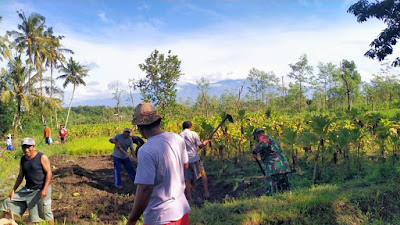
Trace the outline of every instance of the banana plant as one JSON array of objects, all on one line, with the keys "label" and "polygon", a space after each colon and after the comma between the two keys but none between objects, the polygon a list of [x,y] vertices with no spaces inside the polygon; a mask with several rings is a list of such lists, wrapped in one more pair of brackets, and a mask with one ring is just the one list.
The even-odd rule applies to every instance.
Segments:
[{"label": "banana plant", "polygon": [[346,128],[342,127],[339,127],[339,128],[329,133],[328,138],[334,151],[334,160],[335,164],[338,164],[338,159],[337,155],[340,154],[344,155],[343,156],[343,160],[347,163],[347,165],[349,171],[350,165],[349,155],[350,147],[350,143],[354,141],[355,137],[354,134],[351,129]]},{"label": "banana plant", "polygon": [[393,123],[388,119],[381,119],[378,123],[376,129],[376,137],[377,137],[379,142],[380,156],[382,160],[384,160],[386,156],[385,155],[385,142],[388,138],[390,135],[390,129],[393,128]]},{"label": "banana plant", "polygon": [[293,125],[295,126],[285,128],[285,131],[282,136],[282,140],[283,144],[290,147],[291,153],[292,163],[294,169],[296,166],[297,155],[297,151],[295,154],[294,146],[297,140],[297,136],[299,128],[300,125]]},{"label": "banana plant", "polygon": [[309,126],[308,130],[306,130],[304,134],[303,134],[306,140],[309,140],[314,142],[314,144],[318,146],[316,151],[314,153],[314,167],[312,181],[312,185],[316,184],[315,183],[317,173],[319,158],[320,154],[321,156],[322,166],[324,166],[324,157],[323,153],[325,152],[325,142],[327,138],[328,133],[328,129],[332,121],[333,120],[326,115],[316,115],[311,117],[311,122],[309,122]]}]

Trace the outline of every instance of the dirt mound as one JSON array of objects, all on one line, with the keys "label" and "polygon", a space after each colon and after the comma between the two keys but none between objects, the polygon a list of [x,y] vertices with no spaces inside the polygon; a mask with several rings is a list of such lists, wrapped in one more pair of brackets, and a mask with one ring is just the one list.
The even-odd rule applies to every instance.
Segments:
[{"label": "dirt mound", "polygon": [[[123,186],[121,189],[114,187],[113,163],[110,156],[74,157],[63,155],[56,155],[50,157],[53,173],[52,187],[53,189],[53,210],[55,218],[60,222],[79,224],[116,224],[129,214],[132,209],[136,187],[133,183],[124,169],[122,169],[122,178]],[[227,198],[241,196],[247,185],[241,182],[237,187],[233,184],[214,183],[214,177],[209,175],[209,189],[211,196],[208,201],[215,201],[220,202]],[[194,205],[200,207],[204,202],[203,193],[204,195],[203,187],[199,179],[196,186],[198,188],[194,194]]]},{"label": "dirt mound", "polygon": [[55,217],[58,221],[64,221],[75,224],[91,224],[96,221],[100,223],[110,224],[114,224],[118,221],[122,220],[122,215],[127,216],[129,213],[133,204],[135,190],[135,186],[123,169],[122,176],[123,186],[120,190],[114,187],[113,170],[113,164],[110,157],[86,157],[74,158],[64,155],[59,155],[50,157],[53,169],[53,178],[52,182],[53,194],[53,210]]}]

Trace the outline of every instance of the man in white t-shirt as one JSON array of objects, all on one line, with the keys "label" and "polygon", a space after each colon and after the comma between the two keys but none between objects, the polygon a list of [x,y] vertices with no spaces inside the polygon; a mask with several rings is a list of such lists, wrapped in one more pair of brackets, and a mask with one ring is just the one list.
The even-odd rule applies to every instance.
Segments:
[{"label": "man in white t-shirt", "polygon": [[193,126],[191,121],[186,121],[182,124],[183,130],[180,135],[185,141],[189,159],[189,168],[185,170],[184,175],[185,173],[186,191],[187,197],[189,201],[192,200],[192,192],[195,186],[195,182],[201,177],[204,188],[205,193],[204,198],[208,199],[210,195],[208,190],[208,186],[207,177],[204,168],[197,151],[197,147],[204,148],[209,142],[209,140],[204,140],[206,141],[201,142],[199,137],[197,133],[192,130]]},{"label": "man in white t-shirt", "polygon": [[159,115],[153,106],[149,103],[142,102],[136,108],[133,119],[132,124],[137,125],[140,133],[147,141],[140,149],[138,153],[138,164],[135,182],[137,185],[134,205],[128,219],[127,225],[134,225],[143,213],[143,224],[167,224],[178,223],[184,225],[188,225],[189,221],[188,212],[190,211],[190,207],[184,192],[185,188],[184,169],[188,167],[188,155],[185,146],[185,141],[177,134],[162,131],[160,127],[162,116]]}]

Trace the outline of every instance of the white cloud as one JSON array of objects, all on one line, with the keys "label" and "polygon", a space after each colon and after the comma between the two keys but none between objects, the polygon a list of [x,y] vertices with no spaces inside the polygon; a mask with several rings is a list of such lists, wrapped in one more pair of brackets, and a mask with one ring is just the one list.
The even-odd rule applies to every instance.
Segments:
[{"label": "white cloud", "polygon": [[[277,76],[286,76],[290,70],[288,64],[297,62],[301,54],[306,53],[311,64],[315,67],[319,61],[337,64],[343,59],[354,60],[363,80],[369,80],[380,68],[380,63],[376,60],[369,59],[363,56],[369,48],[369,43],[377,36],[384,26],[381,22],[369,21],[363,24],[358,24],[353,16],[347,15],[350,19],[346,21],[342,19],[329,23],[316,18],[306,20],[292,21],[287,18],[268,19],[253,21],[241,21],[221,22],[187,32],[172,33],[167,31],[162,32],[160,28],[168,24],[156,17],[145,21],[121,21],[116,25],[106,24],[105,28],[93,31],[96,38],[72,31],[67,21],[59,23],[54,27],[64,35],[63,45],[76,53],[72,57],[82,64],[88,65],[91,69],[86,80],[87,86],[78,88],[75,94],[75,99],[111,98],[111,94],[106,85],[115,80],[127,84],[129,78],[139,79],[145,76],[138,66],[156,49],[165,54],[170,50],[182,61],[181,68],[184,74],[180,82],[188,82],[192,83],[204,76],[211,81],[216,81],[224,79],[245,79],[249,71],[253,67],[267,71],[274,71]],[[191,10],[217,17],[219,15],[211,10],[205,10],[191,4],[185,4]],[[65,100],[69,102],[72,86],[66,89]],[[105,22],[110,22],[105,13],[99,13],[98,17]],[[13,30],[18,22],[17,18],[13,21],[6,19],[5,24],[13,24]],[[146,10],[151,7],[145,4],[138,7],[142,10]],[[284,83],[288,83],[287,77]]]},{"label": "white cloud", "polygon": [[106,16],[104,12],[102,12],[98,14],[99,19],[103,22],[106,23],[110,22],[109,21],[109,20]]}]

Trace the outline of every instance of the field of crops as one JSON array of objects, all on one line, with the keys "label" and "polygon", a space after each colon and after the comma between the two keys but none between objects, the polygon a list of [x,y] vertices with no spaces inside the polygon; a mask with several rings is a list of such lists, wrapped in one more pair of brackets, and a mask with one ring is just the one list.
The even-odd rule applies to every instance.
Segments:
[{"label": "field of crops", "polygon": [[[397,213],[388,215],[378,208],[383,201],[389,201],[392,212],[400,205],[387,199],[397,196],[398,185],[399,147],[398,122],[382,113],[370,113],[354,116],[350,114],[307,114],[294,116],[260,113],[249,113],[242,110],[232,116],[234,123],[226,121],[214,135],[211,144],[200,152],[208,174],[212,198],[206,202],[199,200],[193,206],[190,216],[192,224],[292,224],[309,224],[316,220],[320,224],[362,224],[378,222],[392,222],[398,219]],[[112,183],[107,184],[106,176],[112,180],[112,163],[109,159],[113,146],[107,140],[125,127],[135,128],[128,122],[123,122],[119,127],[115,124],[74,125],[69,128],[67,143],[46,146],[38,136],[38,149],[58,161],[53,162],[53,172],[57,175],[53,182],[56,190],[54,202],[58,221],[67,224],[75,224],[80,220],[83,224],[112,223],[113,217],[122,224],[129,211],[120,212],[117,205],[131,204],[135,189],[132,183],[122,191],[112,189]],[[250,158],[250,151],[256,144],[252,139],[252,133],[255,127],[261,127],[269,134],[279,141],[295,173],[291,174],[292,191],[271,197],[262,197],[263,189],[262,177],[257,164]],[[4,197],[13,185],[13,177],[17,175],[18,162],[22,154],[18,147],[16,151],[10,152],[2,151],[0,161],[1,180],[0,187],[1,193]],[[204,141],[224,118],[224,115],[207,118],[199,117],[193,118],[194,129]],[[81,220],[71,219],[72,211],[62,213],[61,202],[70,204],[79,203],[82,211]],[[165,119],[162,124],[164,130],[180,133],[182,121]],[[80,197],[60,196],[61,187],[67,185],[65,176],[73,180],[71,196],[75,193],[80,193]],[[90,203],[81,193],[97,193],[100,201]],[[111,197],[115,203],[115,209],[109,207]],[[201,185],[198,185],[199,191],[197,197],[201,198]],[[363,207],[365,202],[372,205],[367,208]],[[73,158],[59,158],[63,155]],[[354,191],[348,192],[349,187]]]}]

